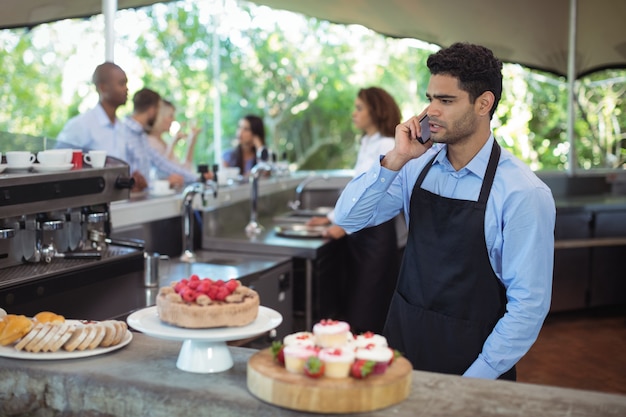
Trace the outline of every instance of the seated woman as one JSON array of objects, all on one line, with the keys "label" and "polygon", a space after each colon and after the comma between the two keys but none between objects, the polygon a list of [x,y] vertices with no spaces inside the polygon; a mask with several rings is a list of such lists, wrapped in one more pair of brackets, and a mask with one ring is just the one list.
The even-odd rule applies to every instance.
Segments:
[{"label": "seated woman", "polygon": [[265,130],[262,118],[254,115],[246,115],[238,122],[237,135],[238,145],[235,147],[224,152],[222,156],[223,165],[226,167],[239,167],[241,175],[247,176],[252,168],[257,163],[257,152],[265,146]]},{"label": "seated woman", "polygon": [[[170,101],[162,100],[156,120],[148,133],[148,137],[150,145],[173,162],[177,163],[189,170],[193,170],[193,155],[196,142],[200,129],[192,125],[189,135],[181,129],[172,140],[167,140],[163,137],[170,132],[171,126],[175,119],[175,106]],[[188,140],[186,153],[184,159],[177,157],[173,151],[178,142],[183,140]]]}]

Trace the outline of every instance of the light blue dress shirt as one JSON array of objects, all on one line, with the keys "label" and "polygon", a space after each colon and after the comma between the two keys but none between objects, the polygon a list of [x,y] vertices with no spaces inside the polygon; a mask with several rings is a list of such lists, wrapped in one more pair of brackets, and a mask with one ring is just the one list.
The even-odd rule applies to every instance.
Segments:
[{"label": "light blue dress shirt", "polygon": [[113,124],[102,107],[99,103],[96,107],[72,118],[67,122],[57,137],[57,141],[56,148],[65,148],[82,149],[83,151],[94,150],[106,150],[108,155],[124,160],[126,157],[126,149],[121,132],[122,128],[119,118]]},{"label": "light blue dress shirt", "polygon": [[[481,353],[466,371],[464,376],[494,379],[515,365],[530,348],[536,339],[550,306],[554,255],[554,233],[556,210],[551,191],[527,166],[503,148],[487,205],[485,217],[485,237],[490,261],[494,271],[506,289],[507,310],[485,342]],[[456,171],[447,159],[446,145],[436,144],[421,157],[410,161],[398,172],[381,167],[379,160],[370,170],[356,177],[346,186],[335,207],[335,222],[349,232],[354,232],[362,228],[382,223],[403,211],[408,225],[410,216],[420,214],[410,212],[410,198],[418,176],[428,161],[441,149],[422,185],[423,189],[448,198],[477,201],[494,140],[493,134],[466,167]],[[422,335],[424,343],[428,343],[428,335]],[[421,254],[405,254],[405,256],[417,256]]]},{"label": "light blue dress shirt", "polygon": [[129,164],[131,173],[137,171],[139,172],[148,180],[151,167],[155,168],[159,171],[167,175],[176,174],[181,175],[186,183],[197,182],[201,174],[196,174],[171,161],[156,149],[149,145],[149,141],[142,125],[131,117],[127,117],[121,121],[122,129],[122,135],[125,139],[126,145],[126,162]]}]

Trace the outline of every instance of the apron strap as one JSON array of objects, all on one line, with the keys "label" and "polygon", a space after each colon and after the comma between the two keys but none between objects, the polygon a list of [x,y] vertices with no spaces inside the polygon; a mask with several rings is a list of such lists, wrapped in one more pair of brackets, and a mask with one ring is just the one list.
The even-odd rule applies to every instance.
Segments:
[{"label": "apron strap", "polygon": [[496,170],[499,160],[501,153],[501,149],[499,145],[495,139],[494,140],[492,150],[481,189],[478,201],[479,203],[486,204],[490,193]]}]

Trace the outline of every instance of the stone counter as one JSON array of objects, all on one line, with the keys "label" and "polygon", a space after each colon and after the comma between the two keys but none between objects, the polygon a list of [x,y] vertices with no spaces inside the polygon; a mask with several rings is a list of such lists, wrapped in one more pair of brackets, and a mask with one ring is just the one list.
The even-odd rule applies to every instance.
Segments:
[{"label": "stone counter", "polygon": [[[312,415],[279,408],[259,400],[246,389],[246,361],[256,350],[231,347],[234,364],[233,368],[225,372],[214,374],[196,374],[179,371],[175,365],[181,342],[164,341],[135,333],[133,341],[123,349],[103,355],[80,359],[52,361],[31,361],[0,358],[0,415],[51,416],[102,416],[163,417],[208,415],[215,416],[289,416]],[[389,408],[365,414],[350,415],[385,416],[540,416],[544,417],[559,416],[626,416],[626,396],[529,384],[471,379],[448,375],[415,371],[413,375],[412,389],[408,399]]]}]

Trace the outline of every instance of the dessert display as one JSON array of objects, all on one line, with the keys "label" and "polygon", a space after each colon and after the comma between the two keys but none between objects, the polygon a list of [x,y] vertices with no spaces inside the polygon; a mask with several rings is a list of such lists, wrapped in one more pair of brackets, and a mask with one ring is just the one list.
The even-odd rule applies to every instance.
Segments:
[{"label": "dessert display", "polygon": [[369,332],[356,335],[351,334],[349,323],[333,320],[322,320],[314,325],[311,332],[303,331],[286,335],[282,341],[275,341],[271,347],[255,353],[247,363],[247,386],[251,393],[260,399],[271,404],[290,409],[309,412],[327,414],[367,412],[384,408],[406,399],[411,390],[412,364],[387,345],[387,341],[383,336]]},{"label": "dessert display", "polygon": [[101,347],[109,347],[117,345],[123,341],[127,331],[127,326],[125,322],[116,320],[110,320],[98,322],[92,321],[66,321],[65,317],[52,312],[44,311],[35,315],[32,319],[22,315],[7,314],[0,318],[0,346],[12,346],[18,351],[37,353],[56,352],[62,350],[67,352],[91,350]]},{"label": "dessert display", "polygon": [[[386,337],[370,332],[366,332],[355,336],[350,331],[350,326],[347,322],[325,319],[313,325],[313,332],[298,332],[285,336],[282,342],[274,342],[271,349],[275,360],[289,372],[316,377],[323,376],[331,378],[344,378],[350,376],[361,379],[365,378],[371,374],[382,375],[399,353],[388,347]],[[307,372],[307,367],[315,367],[316,372]],[[324,371],[316,371],[320,368]]]},{"label": "dessert display", "polygon": [[195,274],[189,277],[173,283],[168,287],[160,287],[156,302],[159,319],[165,323],[180,327],[194,329],[224,327],[238,327],[247,325],[253,322],[257,317],[260,304],[259,296],[257,292],[245,286],[241,285],[239,281],[232,279],[227,281],[215,280],[208,278],[201,279]]}]

